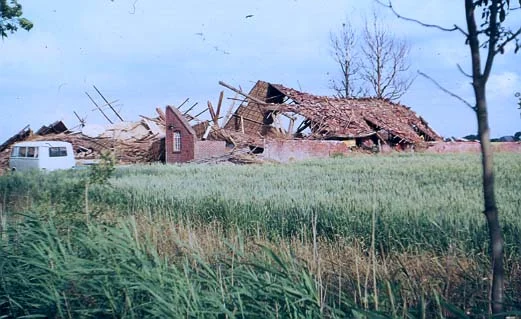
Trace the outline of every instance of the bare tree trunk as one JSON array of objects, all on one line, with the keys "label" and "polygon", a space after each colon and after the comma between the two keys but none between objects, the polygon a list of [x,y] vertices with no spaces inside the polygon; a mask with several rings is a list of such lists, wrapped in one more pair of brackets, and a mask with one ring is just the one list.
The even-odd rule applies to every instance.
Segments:
[{"label": "bare tree trunk", "polygon": [[490,41],[488,44],[488,54],[484,72],[481,72],[481,64],[480,45],[478,35],[479,34],[474,16],[476,7],[473,0],[465,0],[465,8],[468,33],[468,43],[471,51],[472,67],[472,83],[475,95],[476,103],[475,109],[478,123],[478,133],[480,140],[482,159],[482,175],[484,206],[484,213],[486,217],[489,234],[490,255],[492,266],[492,277],[491,298],[490,302],[493,314],[497,314],[503,312],[504,292],[504,273],[503,258],[504,254],[503,247],[504,246],[495,197],[494,182],[493,154],[490,139],[490,131],[488,121],[488,116],[486,94],[486,85],[494,59],[497,36],[497,29],[496,20],[498,4],[496,0],[492,2],[490,15],[491,35]]},{"label": "bare tree trunk", "polygon": [[477,107],[478,133],[480,138],[482,157],[482,175],[484,204],[485,208],[484,213],[486,217],[488,226],[490,245],[490,254],[492,266],[491,308],[494,314],[503,312],[504,292],[504,275],[503,254],[504,256],[503,246],[504,246],[495,197],[495,189],[493,162],[493,158],[488,121],[487,105],[484,85],[479,85],[476,89]]}]

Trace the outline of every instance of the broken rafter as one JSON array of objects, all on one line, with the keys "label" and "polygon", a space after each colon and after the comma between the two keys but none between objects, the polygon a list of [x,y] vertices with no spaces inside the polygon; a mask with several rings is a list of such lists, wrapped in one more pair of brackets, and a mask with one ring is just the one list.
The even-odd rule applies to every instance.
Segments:
[{"label": "broken rafter", "polygon": [[211,117],[214,125],[218,126],[218,115],[215,111],[211,102],[209,100],[208,103],[208,109],[210,112]]},{"label": "broken rafter", "polygon": [[262,105],[267,105],[269,104],[252,96],[246,93],[245,93],[240,90],[233,87],[227,84],[222,81],[219,81],[219,84],[247,98],[252,101]]},{"label": "broken rafter", "polygon": [[231,116],[239,118],[242,120],[240,121],[244,120],[258,124],[262,125],[266,125],[265,124],[259,121],[254,120],[240,115],[234,114]]},{"label": "broken rafter", "polygon": [[193,118],[194,119],[195,119],[199,116],[206,112],[207,110],[208,112],[208,108],[205,109],[196,115],[191,117]]},{"label": "broken rafter", "polygon": [[161,108],[157,107],[156,110],[157,114],[159,115],[159,119],[164,122],[166,119],[165,113],[164,112]]},{"label": "broken rafter", "polygon": [[198,102],[195,103],[191,106],[184,112],[183,111],[183,115],[187,115],[197,104],[198,106]]},{"label": "broken rafter", "polygon": [[216,112],[216,116],[219,117],[220,115],[220,113],[221,109],[224,96],[224,91],[221,91],[220,94],[218,103]]},{"label": "broken rafter", "polygon": [[112,120],[105,114],[101,108],[88,93],[89,92],[85,92],[86,96],[87,95],[91,101],[97,108],[107,120],[108,120],[110,124],[113,124]]},{"label": "broken rafter", "polygon": [[186,98],[177,108],[179,111],[183,105],[189,101],[189,98]]},{"label": "broken rafter", "polygon": [[[230,118],[234,107],[237,100],[238,95],[237,92],[235,98],[232,99],[232,102],[230,106],[227,111],[223,121],[223,127],[225,127],[228,122]],[[245,101],[243,99],[241,103]]]},{"label": "broken rafter", "polygon": [[107,100],[97,88],[94,84],[93,87],[102,98],[107,104],[116,115],[122,122],[124,121],[123,119],[116,110],[112,107],[111,103]]}]

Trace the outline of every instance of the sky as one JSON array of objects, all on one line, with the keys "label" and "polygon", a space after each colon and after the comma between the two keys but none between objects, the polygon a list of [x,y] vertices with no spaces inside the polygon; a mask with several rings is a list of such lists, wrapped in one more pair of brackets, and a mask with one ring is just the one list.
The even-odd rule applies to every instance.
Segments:
[{"label": "sky", "polygon": [[[156,116],[155,108],[181,104],[188,97],[190,105],[198,101],[193,113],[203,110],[208,100],[216,104],[221,90],[225,91],[225,108],[236,94],[218,85],[220,80],[247,91],[259,80],[277,83],[317,95],[332,95],[329,80],[339,71],[331,57],[330,32],[338,31],[346,19],[356,28],[362,28],[365,18],[375,10],[397,38],[404,39],[411,45],[410,60],[412,73],[424,72],[448,89],[473,103],[470,82],[457,68],[458,63],[466,71],[470,71],[469,49],[461,34],[430,29],[399,19],[371,0],[261,0],[255,1],[233,0],[121,0],[55,1],[19,0],[23,7],[24,15],[35,24],[30,32],[21,30],[0,42],[0,144],[28,124],[33,130],[61,119],[70,127],[79,125],[74,110],[89,124],[107,124],[105,120],[85,94],[89,93],[100,104],[104,103],[91,86],[96,85],[109,101],[116,101],[117,109],[125,120],[135,121],[140,119],[139,115]],[[429,122],[438,133],[446,137],[473,134],[477,131],[475,115],[466,105],[439,90],[431,81],[419,76],[399,102],[410,107]],[[488,86],[489,112],[492,135],[498,137],[521,131],[521,118],[514,93],[521,90],[521,53],[515,55],[510,47],[505,54],[497,57]],[[465,27],[463,1],[425,0],[394,0],[393,5],[401,14],[427,22],[449,27],[455,24]]]}]

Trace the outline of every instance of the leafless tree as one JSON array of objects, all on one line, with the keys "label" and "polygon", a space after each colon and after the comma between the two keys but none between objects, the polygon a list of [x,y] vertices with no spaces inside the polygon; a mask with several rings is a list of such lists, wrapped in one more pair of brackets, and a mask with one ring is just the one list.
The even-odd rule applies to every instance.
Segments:
[{"label": "leafless tree", "polygon": [[357,50],[357,38],[356,33],[349,21],[342,24],[342,29],[337,33],[330,32],[331,54],[340,71],[341,76],[339,80],[333,78],[330,80],[331,84],[330,88],[334,91],[337,97],[344,98],[355,97],[361,93],[361,88],[357,83],[360,79],[359,71],[361,66]]},{"label": "leafless tree", "polygon": [[406,93],[413,81],[409,73],[410,64],[408,59],[410,47],[405,40],[401,40],[392,34],[387,26],[381,23],[377,14],[373,12],[373,18],[371,22],[366,21],[363,33],[363,42],[361,47],[363,63],[362,72],[362,79],[369,85],[372,95],[378,98],[386,98],[392,100],[397,100]]},{"label": "leafless tree", "polygon": [[397,38],[380,20],[376,12],[369,23],[367,20],[363,30],[357,30],[348,22],[344,23],[339,33],[330,33],[330,40],[332,56],[340,70],[340,78],[332,78],[330,87],[338,97],[354,97],[370,95],[379,98],[386,98],[392,100],[397,100],[406,92],[412,83],[413,79],[410,75],[409,70],[410,65],[408,59],[410,48],[406,42]]},{"label": "leafless tree", "polygon": [[[386,4],[378,0],[381,4],[391,9],[398,18],[418,23],[426,27],[431,27],[450,32],[459,32],[465,37],[465,44],[469,46],[471,63],[471,74],[463,73],[470,78],[474,92],[475,104],[464,102],[475,111],[478,127],[478,133],[480,141],[482,158],[482,178],[484,205],[484,213],[487,222],[490,246],[490,255],[492,266],[492,282],[490,300],[490,307],[493,314],[501,314],[504,310],[504,245],[501,227],[499,220],[499,213],[496,201],[493,160],[493,153],[490,140],[490,130],[488,120],[488,109],[486,93],[488,80],[491,73],[494,61],[498,54],[503,54],[507,45],[512,44],[516,54],[521,47],[521,19],[513,17],[518,7],[513,7],[510,0],[465,0],[465,7],[464,12],[466,20],[466,29],[456,25],[447,28],[437,25],[424,23],[418,20],[405,17],[397,12],[390,1]],[[518,0],[519,6],[521,6],[521,0]]]}]

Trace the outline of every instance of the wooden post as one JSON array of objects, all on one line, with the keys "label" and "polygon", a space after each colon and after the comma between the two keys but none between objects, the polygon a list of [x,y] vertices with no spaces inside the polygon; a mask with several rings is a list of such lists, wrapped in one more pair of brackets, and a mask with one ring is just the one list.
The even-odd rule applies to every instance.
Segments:
[{"label": "wooden post", "polygon": [[98,93],[111,109],[117,116],[122,122],[124,121],[122,117],[119,114],[112,106],[110,103],[102,94],[96,87],[97,86],[93,85],[94,88]]},{"label": "wooden post", "polygon": [[288,137],[291,137],[292,135],[293,128],[294,126],[295,118],[291,117],[293,118],[290,118],[290,120],[287,135],[288,133]]},{"label": "wooden post", "polygon": [[109,122],[110,124],[114,124],[113,123],[110,119],[103,111],[99,106],[87,92],[85,92],[85,93],[89,98],[92,102],[102,114]]}]

